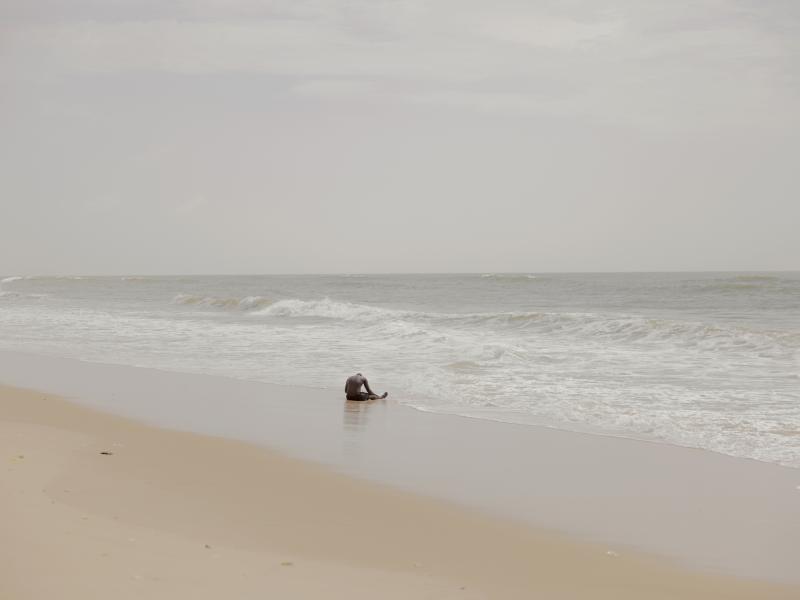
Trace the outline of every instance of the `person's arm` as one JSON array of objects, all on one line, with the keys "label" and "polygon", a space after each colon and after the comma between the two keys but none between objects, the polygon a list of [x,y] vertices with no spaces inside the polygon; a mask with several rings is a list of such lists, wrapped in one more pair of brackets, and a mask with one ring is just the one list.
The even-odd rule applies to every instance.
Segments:
[{"label": "person's arm", "polygon": [[371,389],[369,385],[368,380],[365,378],[364,377],[363,383],[365,388],[368,393],[372,395],[376,395]]}]

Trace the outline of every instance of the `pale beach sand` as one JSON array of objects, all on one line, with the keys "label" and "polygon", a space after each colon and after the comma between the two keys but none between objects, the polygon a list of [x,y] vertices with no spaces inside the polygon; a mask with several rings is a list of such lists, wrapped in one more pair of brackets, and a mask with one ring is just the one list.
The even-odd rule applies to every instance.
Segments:
[{"label": "pale beach sand", "polygon": [[446,503],[356,479],[243,442],[155,428],[76,405],[47,394],[6,387],[0,388],[0,446],[5,467],[0,492],[0,598],[18,600],[48,598],[331,598],[798,598],[799,587],[690,570],[666,560],[631,553],[609,554],[605,545],[579,542],[516,522],[492,517]]}]

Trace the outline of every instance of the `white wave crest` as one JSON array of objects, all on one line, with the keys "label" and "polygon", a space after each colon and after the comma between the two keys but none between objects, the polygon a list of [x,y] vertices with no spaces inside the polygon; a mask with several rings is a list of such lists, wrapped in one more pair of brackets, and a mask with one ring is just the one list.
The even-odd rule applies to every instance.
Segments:
[{"label": "white wave crest", "polygon": [[485,273],[480,276],[485,279],[513,282],[524,282],[537,279],[536,275],[520,273]]},{"label": "white wave crest", "polygon": [[49,295],[40,293],[30,294],[26,294],[13,291],[0,290],[0,298],[17,299],[25,299],[40,300],[49,297]]},{"label": "white wave crest", "polygon": [[83,281],[91,278],[84,276],[55,276],[33,275],[29,275],[27,276],[11,276],[0,280],[0,284],[9,283],[22,280],[29,281],[46,281],[50,280],[59,281]]},{"label": "white wave crest", "polygon": [[709,351],[724,350],[748,351],[779,355],[796,352],[800,349],[800,332],[758,330],[696,322],[649,318],[630,315],[607,315],[591,313],[506,312],[492,313],[440,313],[409,311],[336,301],[325,298],[320,300],[283,299],[251,314],[256,315],[291,318],[323,318],[384,326],[388,334],[405,337],[428,334],[440,337],[445,330],[472,331],[474,327],[496,329],[531,330],[543,334],[574,337],[578,339],[596,338],[600,341],[628,344],[666,344]]},{"label": "white wave crest", "polygon": [[373,322],[404,317],[411,317],[425,314],[369,306],[345,302],[338,302],[325,298],[320,300],[310,300],[288,299],[281,300],[256,313],[260,315],[287,317],[315,317],[354,321],[364,321]]},{"label": "white wave crest", "polygon": [[232,297],[228,298],[220,297],[179,294],[173,298],[173,304],[216,308],[230,310],[240,310],[244,311],[255,310],[262,308],[271,304],[271,300],[265,297],[259,296],[249,296],[241,298]]},{"label": "white wave crest", "polygon": [[470,317],[496,323],[500,323],[520,329],[531,328],[542,332],[586,338],[595,338],[609,342],[638,343],[661,343],[710,350],[730,350],[785,353],[800,350],[800,332],[761,330],[707,323],[665,319],[656,319],[630,315],[607,315],[591,313],[501,313],[494,315],[475,315]]},{"label": "white wave crest", "polygon": [[764,282],[779,281],[780,277],[775,275],[759,274],[743,274],[732,277],[732,279],[736,281],[753,282]]}]

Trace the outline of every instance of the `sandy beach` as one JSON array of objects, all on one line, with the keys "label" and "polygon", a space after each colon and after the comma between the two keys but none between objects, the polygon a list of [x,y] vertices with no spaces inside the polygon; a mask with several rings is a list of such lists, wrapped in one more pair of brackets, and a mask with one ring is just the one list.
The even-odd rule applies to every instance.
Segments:
[{"label": "sandy beach", "polygon": [[582,0],[535,2],[188,0],[47,1],[3,0],[0,9],[0,495],[0,600],[800,600],[800,177],[800,2]]},{"label": "sandy beach", "polygon": [[13,599],[106,597],[127,598],[223,597],[345,598],[575,598],[796,598],[799,588],[685,569],[666,560],[628,553],[619,556],[602,545],[579,542],[521,524],[346,476],[246,443],[156,428],[73,404],[48,394],[5,387],[0,392],[0,438],[6,466],[1,499],[3,545],[1,552],[0,596]]}]

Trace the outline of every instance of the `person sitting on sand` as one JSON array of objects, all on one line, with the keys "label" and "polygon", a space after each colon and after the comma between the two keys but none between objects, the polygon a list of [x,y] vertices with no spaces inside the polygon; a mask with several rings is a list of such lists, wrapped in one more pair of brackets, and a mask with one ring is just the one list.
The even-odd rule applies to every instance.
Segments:
[{"label": "person sitting on sand", "polygon": [[[389,394],[386,392],[381,396],[379,396],[372,391],[366,378],[360,372],[355,375],[351,376],[346,380],[345,391],[347,400],[362,401],[386,398]],[[362,385],[366,388],[366,392],[361,391]]]}]

